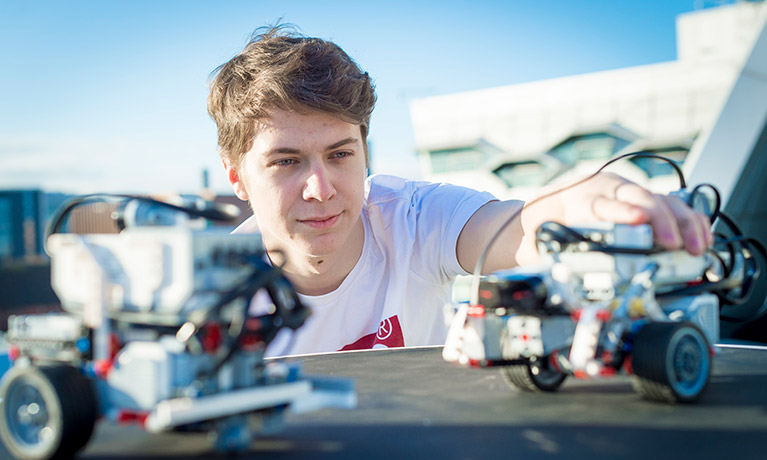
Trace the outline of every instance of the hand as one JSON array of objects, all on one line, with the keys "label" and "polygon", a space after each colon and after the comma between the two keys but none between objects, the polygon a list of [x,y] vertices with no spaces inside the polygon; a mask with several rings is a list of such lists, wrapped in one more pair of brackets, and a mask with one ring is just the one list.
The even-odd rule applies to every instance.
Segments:
[{"label": "hand", "polygon": [[[474,213],[462,230],[457,241],[456,252],[460,264],[467,271],[472,272],[491,241],[508,250],[490,250],[482,265],[482,274],[521,265],[537,263],[539,258],[535,234],[541,224],[550,220],[571,226],[583,225],[599,221],[637,225],[646,223],[651,225],[656,242],[661,246],[670,249],[684,248],[693,255],[701,255],[714,243],[708,217],[694,211],[676,197],[657,195],[615,174],[602,173],[568,186],[556,186],[543,191],[539,197],[522,206],[521,202],[513,200],[489,202]],[[509,253],[513,254],[513,259],[509,260]]]},{"label": "hand", "polygon": [[652,228],[656,243],[665,248],[672,249],[684,248],[693,255],[702,255],[713,243],[713,235],[708,217],[693,210],[677,197],[664,195],[654,194],[640,186],[614,174],[608,173],[601,173],[557,194],[562,207],[564,224],[576,225],[595,220],[629,224],[649,224]]}]

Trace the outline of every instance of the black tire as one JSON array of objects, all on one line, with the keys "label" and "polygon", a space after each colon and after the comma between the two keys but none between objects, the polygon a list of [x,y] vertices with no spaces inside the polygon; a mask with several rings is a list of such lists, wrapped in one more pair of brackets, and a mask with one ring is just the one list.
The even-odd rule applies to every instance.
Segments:
[{"label": "black tire", "polygon": [[535,363],[527,363],[525,364],[517,364],[505,366],[501,369],[501,373],[508,383],[524,391],[535,392],[541,391],[550,392],[557,391],[567,377],[567,374],[550,369],[547,365],[539,365]]},{"label": "black tire", "polygon": [[0,396],[2,400],[0,418],[0,437],[10,453],[18,459],[29,460],[45,460],[53,458],[69,458],[86,445],[90,438],[98,415],[98,403],[92,382],[71,366],[61,365],[39,366],[13,367],[5,376],[0,387]]},{"label": "black tire", "polygon": [[648,400],[673,403],[678,402],[684,403],[697,401],[707,387],[711,370],[711,362],[710,345],[701,330],[694,324],[687,322],[660,322],[648,324],[639,331],[634,341],[632,364],[634,374],[632,381],[634,388],[640,395]]}]

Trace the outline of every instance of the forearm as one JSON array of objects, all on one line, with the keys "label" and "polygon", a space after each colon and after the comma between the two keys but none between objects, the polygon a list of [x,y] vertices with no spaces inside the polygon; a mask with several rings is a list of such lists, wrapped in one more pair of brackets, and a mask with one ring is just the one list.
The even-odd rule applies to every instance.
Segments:
[{"label": "forearm", "polygon": [[548,221],[564,222],[566,218],[565,209],[560,198],[560,190],[566,189],[567,185],[545,187],[540,191],[537,197],[526,203],[517,200],[499,201],[489,203],[479,209],[466,225],[459,238],[457,255],[462,266],[469,272],[475,272],[477,262],[483,256],[481,273],[486,274],[498,270],[512,268],[516,266],[536,263],[539,259],[536,244],[536,232],[540,225]]},{"label": "forearm", "polygon": [[602,221],[629,224],[649,223],[652,227],[657,243],[669,249],[686,248],[691,254],[701,254],[714,239],[706,216],[696,213],[675,197],[656,195],[616,175],[603,173],[568,184],[546,188],[534,199],[523,206],[519,201],[491,202],[479,209],[467,223],[460,235],[456,250],[461,265],[469,272],[473,272],[486,247],[492,243],[482,263],[482,273],[538,262],[538,255],[535,241],[537,229],[545,222],[552,221],[567,225],[579,225]]},{"label": "forearm", "polygon": [[543,191],[538,197],[527,202],[521,212],[519,217],[521,232],[521,236],[515,257],[515,259],[519,265],[533,264],[538,262],[539,256],[536,241],[536,234],[539,227],[546,222],[552,221],[561,223],[565,223],[567,216],[566,210],[559,195],[566,192],[561,191],[562,187],[551,188]]},{"label": "forearm", "polygon": [[457,256],[460,264],[466,271],[474,273],[478,262],[482,264],[482,273],[487,273],[506,268],[512,268],[518,264],[517,255],[524,233],[521,225],[520,214],[523,202],[514,200],[508,201],[496,201],[488,203],[479,209],[470,219],[459,236],[457,247]]}]

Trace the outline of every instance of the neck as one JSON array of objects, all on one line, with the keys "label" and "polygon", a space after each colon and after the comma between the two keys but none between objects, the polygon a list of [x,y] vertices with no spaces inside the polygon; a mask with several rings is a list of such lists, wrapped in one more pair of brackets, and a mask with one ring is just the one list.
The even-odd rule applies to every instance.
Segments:
[{"label": "neck", "polygon": [[283,250],[268,251],[269,256],[275,265],[281,266],[286,277],[293,285],[298,293],[313,296],[327,294],[338,288],[355,266],[361,256],[364,243],[364,227],[361,219],[360,219],[344,245],[338,250],[333,253],[320,256],[310,255]]}]

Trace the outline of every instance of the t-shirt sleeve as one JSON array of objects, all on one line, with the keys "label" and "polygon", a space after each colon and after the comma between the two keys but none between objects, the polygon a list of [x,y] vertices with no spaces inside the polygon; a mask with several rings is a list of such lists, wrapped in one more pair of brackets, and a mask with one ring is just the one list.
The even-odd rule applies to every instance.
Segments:
[{"label": "t-shirt sleeve", "polygon": [[414,250],[413,270],[424,279],[432,279],[436,282],[444,282],[450,278],[468,273],[459,265],[456,252],[457,239],[467,221],[481,206],[496,199],[493,195],[468,188],[447,184],[423,184],[418,186],[412,196],[411,208],[417,212],[416,221],[416,238]]}]

